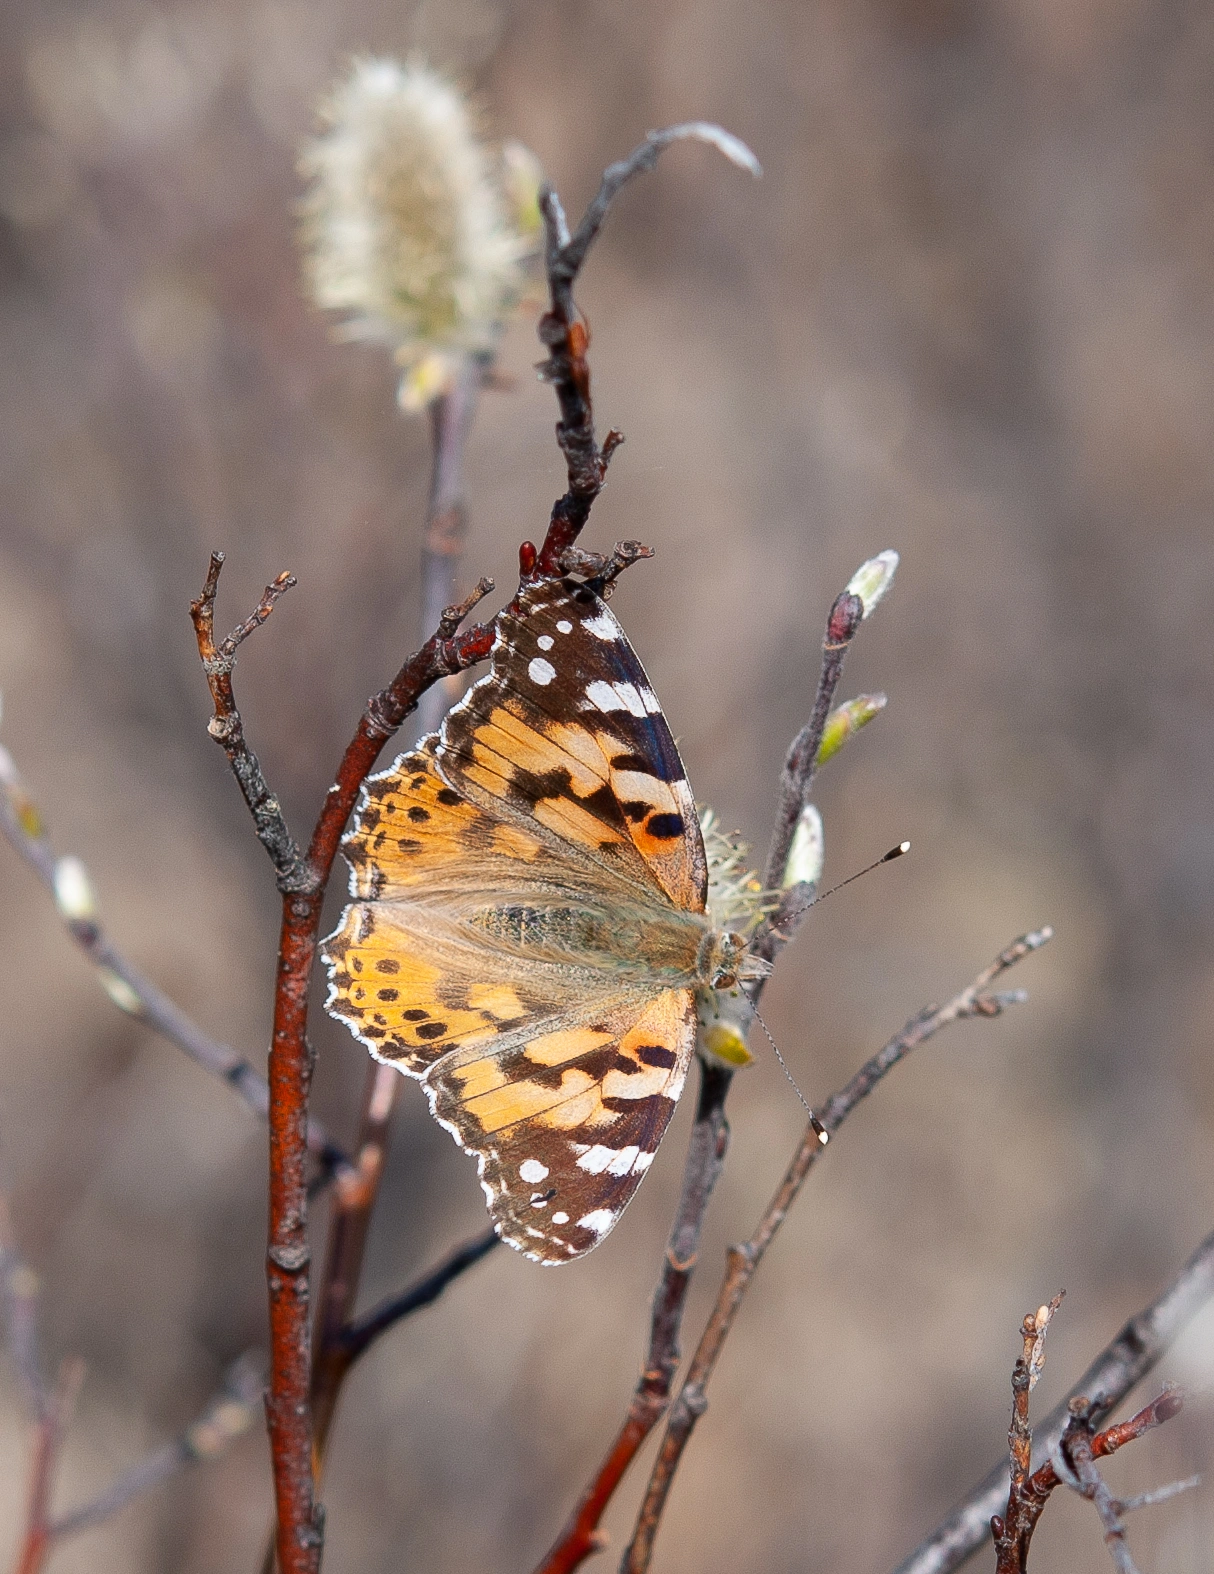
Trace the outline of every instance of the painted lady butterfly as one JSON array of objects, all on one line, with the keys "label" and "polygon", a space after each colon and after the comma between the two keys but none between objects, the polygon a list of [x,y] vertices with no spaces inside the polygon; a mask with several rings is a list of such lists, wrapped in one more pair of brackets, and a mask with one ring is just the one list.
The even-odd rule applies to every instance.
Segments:
[{"label": "painted lady butterfly", "polygon": [[593,589],[570,579],[525,586],[512,611],[499,616],[491,669],[448,714],[441,729],[368,782],[344,846],[351,868],[351,903],[323,950],[332,981],[327,1006],[375,1056],[421,1081],[435,1117],[476,1160],[494,1225],[508,1243],[543,1264],[565,1263],[591,1250],[613,1227],[649,1167],[682,1088],[696,1038],[696,987],[730,987],[744,965],[742,936],[714,929],[705,912],[707,872],[701,829],[675,744],[643,670],[615,617]]}]

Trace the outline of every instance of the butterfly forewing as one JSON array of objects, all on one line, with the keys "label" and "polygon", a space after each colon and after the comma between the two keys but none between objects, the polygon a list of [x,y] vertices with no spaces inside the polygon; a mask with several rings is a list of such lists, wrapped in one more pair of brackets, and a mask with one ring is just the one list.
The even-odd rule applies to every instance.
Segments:
[{"label": "butterfly forewing", "polygon": [[673,738],[640,663],[608,606],[588,588],[565,581],[541,583],[522,593],[518,615],[501,614],[491,674],[474,686],[444,722],[438,754],[441,773],[478,802],[501,800],[638,887],[653,886],[676,907],[703,912],[708,874],[694,802]]}]

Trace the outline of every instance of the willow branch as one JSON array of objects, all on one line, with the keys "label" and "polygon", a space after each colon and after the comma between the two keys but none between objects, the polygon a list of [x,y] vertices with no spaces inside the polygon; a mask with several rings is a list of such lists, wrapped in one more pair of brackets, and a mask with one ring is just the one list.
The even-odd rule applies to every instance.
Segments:
[{"label": "willow branch", "polygon": [[293,575],[283,572],[267,588],[255,611],[227,637],[216,644],[214,636],[214,609],[219,580],[225,557],[222,552],[213,552],[202,592],[190,607],[200,657],[213,700],[214,714],[208,725],[208,733],[223,748],[253,819],[256,833],[274,865],[280,889],[286,890],[300,878],[300,852],[286,824],[280,803],[269,788],[259,762],[244,736],[242,721],[234,699],[232,676],[238,646],[268,619],[278,599],[297,583]]},{"label": "willow branch", "polygon": [[283,1574],[318,1574],[323,1536],[313,1478],[307,1225],[306,1122],[312,1058],[307,1036],[309,989],[324,898],[342,832],[362,784],[382,749],[427,688],[440,678],[485,658],[492,645],[492,627],[476,625],[460,634],[460,624],[493,585],[485,579],[463,604],[446,609],[435,632],[383,691],[371,698],[327,794],[305,855],[290,857],[281,829],[267,835],[268,795],[249,790],[250,768],[228,670],[211,658],[218,652],[210,632],[216,581],[222,561],[213,557],[205,588],[192,609],[200,650],[229,758],[264,845],[271,851],[284,900],[269,1065],[270,1194],[267,1274],[270,1297],[271,1351],[270,1387],[266,1403],[275,1481],[278,1559]]},{"label": "willow branch", "polygon": [[[697,1421],[707,1408],[706,1388],[733,1323],[760,1264],[815,1163],[824,1150],[817,1123],[809,1123],[782,1180],[755,1232],[745,1244],[729,1248],[726,1273],[711,1315],[671,1411],[630,1544],[621,1563],[621,1571],[637,1574],[648,1568],[653,1545],[673,1479]],[[964,989],[943,1006],[924,1009],[862,1067],[843,1089],[829,1098],[818,1114],[820,1124],[830,1136],[897,1063],[950,1023],[972,1017],[994,1017],[1023,997],[1018,993],[991,993],[991,986],[1001,974],[1049,940],[1052,931],[1045,929],[1022,937],[1007,948]]]},{"label": "willow branch", "polygon": [[[680,1198],[653,1298],[649,1339],[641,1372],[620,1429],[574,1507],[561,1532],[537,1568],[536,1574],[567,1574],[605,1544],[599,1525],[610,1501],[644,1441],[667,1410],[680,1355],[679,1338],[686,1301],[696,1263],[700,1236],[709,1201],[724,1166],[730,1136],[725,1107],[733,1072],[720,1062],[700,1059],[701,1081],[697,1114],[691,1136]],[[780,803],[772,841],[773,849],[780,845],[794,794],[793,829],[810,786],[830,707],[839,684],[846,653],[864,615],[861,599],[844,591],[833,604],[824,637],[822,663],[812,716],[790,747],[782,780]],[[799,913],[790,912],[784,930],[765,923],[754,948],[769,963],[788,937]],[[749,1021],[766,981],[764,976],[749,983],[739,1005]],[[803,903],[813,894],[810,886],[794,886]],[[781,873],[788,848],[780,858]]]},{"label": "willow branch", "polygon": [[404,1318],[434,1303],[451,1283],[501,1244],[501,1237],[491,1228],[456,1248],[436,1266],[403,1291],[388,1298],[370,1311],[351,1321],[342,1331],[341,1345],[346,1358],[347,1369],[381,1336]]}]

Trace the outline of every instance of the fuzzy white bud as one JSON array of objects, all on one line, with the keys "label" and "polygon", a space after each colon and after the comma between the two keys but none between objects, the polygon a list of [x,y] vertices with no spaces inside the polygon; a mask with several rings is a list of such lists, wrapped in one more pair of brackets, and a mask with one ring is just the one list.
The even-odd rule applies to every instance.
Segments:
[{"label": "fuzzy white bud", "polygon": [[362,59],[338,82],[320,108],[324,129],[301,151],[300,170],[311,182],[302,206],[304,266],[310,293],[320,307],[344,313],[342,336],[388,345],[405,371],[399,398],[404,408],[421,409],[449,386],[464,356],[489,354],[524,285],[522,259],[536,250],[538,231],[529,215],[538,187],[538,166],[517,148],[504,160],[477,138],[473,111],[465,98],[438,73],[417,60],[404,65],[392,59]]},{"label": "fuzzy white bud", "polygon": [[860,598],[864,606],[863,616],[866,620],[892,585],[900,559],[897,550],[886,549],[864,563],[852,577],[845,589]]}]

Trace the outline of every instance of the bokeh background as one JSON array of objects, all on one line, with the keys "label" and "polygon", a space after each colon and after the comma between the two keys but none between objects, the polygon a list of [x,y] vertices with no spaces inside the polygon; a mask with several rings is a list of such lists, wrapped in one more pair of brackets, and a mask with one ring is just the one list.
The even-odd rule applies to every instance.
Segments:
[{"label": "bokeh background", "polygon": [[[843,692],[886,689],[891,706],[820,781],[832,880],[909,836],[915,851],[813,914],[766,996],[770,1027],[810,1097],[822,1098],[925,1001],[950,995],[1018,931],[1052,921],[1059,938],[1016,976],[1032,1001],[999,1022],[955,1027],[897,1072],[847,1128],[770,1254],[726,1352],[659,1538],[656,1567],[845,1573],[889,1569],[1002,1451],[1019,1317],[1065,1285],[1038,1414],[1192,1250],[1214,1215],[1214,668],[1208,619],[1214,584],[1214,12],[1184,0],[398,0],[8,1],[0,14],[0,659],[3,733],[62,850],[88,860],[114,939],[211,1032],[260,1060],[267,1038],[277,911],[270,875],[215,745],[186,610],[214,546],[228,551],[220,621],[234,623],[283,567],[301,583],[242,655],[236,680],[249,731],[297,829],[308,825],[359,708],[414,642],[428,435],[396,410],[386,356],[335,343],[298,288],[295,156],[317,94],[352,51],[425,52],[475,87],[493,132],[528,143],[577,212],[604,166],[657,123],[713,117],[748,140],[766,169],[755,183],[702,147],[678,147],[619,203],[583,280],[599,419],[627,432],[586,544],[639,535],[659,554],[627,575],[614,601],[663,699],[698,794],[763,850],[784,746],[808,710],[828,603],[863,558],[892,545],[904,555],[895,591],[857,641]],[[17,857],[0,849],[0,1169],[24,1251],[43,1279],[46,1359],[80,1352],[90,1368],[56,1503],[77,1503],[189,1421],[236,1353],[264,1338],[263,1133],[228,1092],[112,1008]],[[621,1414],[634,1377],[687,1135],[685,1107],[627,1220],[588,1261],[550,1274],[503,1250],[376,1348],[348,1387],[327,1484],[330,1571],[527,1569],[548,1543]],[[183,1476],[53,1557],[52,1573],[253,1571],[267,1524],[267,1446],[256,1427],[218,1464]],[[517,541],[540,531],[563,479],[531,321],[519,320],[501,349],[514,390],[485,396],[469,449],[472,533],[465,571],[510,585]],[[386,1294],[484,1221],[473,1171],[408,1088],[372,1239],[366,1295]],[[801,1130],[800,1106],[761,1046],[731,1098],[734,1146],[712,1213],[686,1330],[695,1338],[730,1240],[751,1229]],[[1141,1566],[1157,1574],[1207,1567],[1214,1494],[1209,1487],[1134,1523]],[[1110,1469],[1128,1491],[1208,1466],[1214,1430],[1198,1409]],[[1051,1506],[1034,1547],[1038,1571],[1107,1568],[1092,1511],[1070,1500]],[[363,1050],[328,1022],[317,1024],[319,1113],[349,1134],[363,1077]],[[0,1385],[0,1552],[15,1545],[30,1437],[8,1368]],[[1214,1334],[1195,1331],[1160,1375],[1200,1377]],[[626,1539],[640,1475],[607,1521]]]}]

